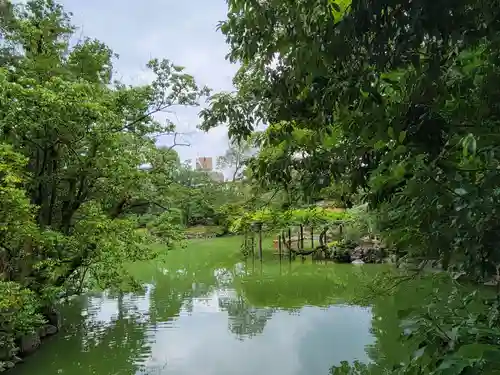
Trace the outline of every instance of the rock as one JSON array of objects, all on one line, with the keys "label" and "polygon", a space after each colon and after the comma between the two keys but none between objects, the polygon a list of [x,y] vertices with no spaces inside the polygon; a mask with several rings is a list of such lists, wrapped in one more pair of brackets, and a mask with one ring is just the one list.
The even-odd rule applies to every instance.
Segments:
[{"label": "rock", "polygon": [[6,361],[8,362],[5,362],[4,366],[6,367],[4,368],[11,369],[14,367],[15,367],[15,363],[11,361]]},{"label": "rock", "polygon": [[60,312],[52,308],[45,315],[46,318],[49,324],[57,328],[57,330],[60,330],[62,326],[62,318]]},{"label": "rock", "polygon": [[360,260],[361,259],[358,259],[354,260],[350,263],[353,264],[364,264],[364,261]]},{"label": "rock", "polygon": [[340,263],[350,263],[351,261],[351,256],[348,250],[338,249],[332,252],[332,259],[337,262]]},{"label": "rock", "polygon": [[52,325],[48,324],[50,325],[45,325],[44,327],[46,335],[48,336],[56,334],[58,332],[58,328],[56,326]]},{"label": "rock", "polygon": [[0,362],[5,361],[11,358],[12,354],[11,353],[12,351],[11,344],[9,336],[5,333],[4,332],[0,332],[0,342],[2,342],[2,344],[0,347]]},{"label": "rock", "polygon": [[20,357],[14,356],[11,359],[11,360],[14,364],[18,364],[23,362],[23,361]]},{"label": "rock", "polygon": [[365,245],[358,246],[353,250],[351,255],[353,259],[361,260],[365,263],[382,263],[386,257],[386,253],[384,249],[376,246],[364,244]]},{"label": "rock", "polygon": [[30,354],[36,350],[37,350],[41,343],[40,336],[36,333],[33,333],[22,336],[19,342],[20,351],[22,355]]},{"label": "rock", "polygon": [[488,286],[496,286],[498,285],[498,281],[494,279],[487,281],[483,283],[483,285]]},{"label": "rock", "polygon": [[398,259],[397,255],[393,254],[389,255],[384,261],[385,263],[398,264]]},{"label": "rock", "polygon": [[43,327],[39,327],[38,332],[38,336],[39,334],[40,338],[45,338],[43,337],[47,336],[46,326],[41,326]]},{"label": "rock", "polygon": [[351,253],[351,255],[352,259],[357,260],[362,260],[362,259],[364,256],[364,248],[361,246],[357,246]]},{"label": "rock", "polygon": [[10,350],[10,354],[9,357],[11,358],[15,356],[20,352],[20,348],[16,346],[14,347]]}]

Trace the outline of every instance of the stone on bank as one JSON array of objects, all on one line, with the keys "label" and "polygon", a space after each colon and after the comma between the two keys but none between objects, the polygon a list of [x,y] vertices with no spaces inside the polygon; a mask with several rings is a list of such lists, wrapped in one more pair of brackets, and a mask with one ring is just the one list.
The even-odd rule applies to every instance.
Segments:
[{"label": "stone on bank", "polygon": [[0,351],[0,372],[6,371],[14,367],[19,363],[21,363],[23,358],[35,352],[42,345],[42,339],[54,335],[59,332],[62,326],[62,321],[61,314],[55,309],[52,308],[44,313],[47,323],[40,327],[35,331],[30,333],[24,334],[15,341],[16,347],[12,350],[4,352]]}]

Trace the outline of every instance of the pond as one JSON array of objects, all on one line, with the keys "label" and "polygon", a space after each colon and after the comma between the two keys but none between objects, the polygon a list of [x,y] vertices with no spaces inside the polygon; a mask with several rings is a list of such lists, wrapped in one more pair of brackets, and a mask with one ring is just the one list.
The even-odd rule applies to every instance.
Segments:
[{"label": "pond", "polygon": [[[286,374],[291,375],[328,374],[331,367],[343,361],[394,363],[401,360],[407,350],[397,342],[399,331],[396,311],[397,297],[384,298],[366,297],[363,303],[356,302],[380,273],[387,270],[387,266],[367,265],[340,265],[286,260],[242,261],[230,247],[240,245],[233,239],[217,239],[169,252],[164,263],[133,265],[134,272],[145,282],[143,293],[128,294],[95,293],[81,298],[66,306],[64,331],[44,342],[41,349],[14,370],[14,375],[90,375],[135,375],[139,374],[164,375]],[[418,288],[412,288],[410,300],[417,301]]]}]

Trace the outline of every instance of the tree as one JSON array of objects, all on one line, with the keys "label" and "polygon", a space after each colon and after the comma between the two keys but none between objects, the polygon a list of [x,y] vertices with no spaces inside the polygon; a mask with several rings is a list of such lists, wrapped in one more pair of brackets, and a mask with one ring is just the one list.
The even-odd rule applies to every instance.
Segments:
[{"label": "tree", "polygon": [[[213,95],[210,107],[202,112],[204,130],[225,122],[235,140],[248,137],[260,121],[269,124],[269,142],[252,162],[254,175],[260,184],[281,185],[286,190],[295,185],[305,197],[312,197],[321,189],[332,185],[349,186],[349,195],[360,194],[378,216],[386,240],[407,252],[407,257],[417,261],[436,261],[445,269],[459,270],[472,279],[483,281],[497,274],[500,257],[495,244],[499,241],[498,156],[499,144],[497,99],[500,71],[498,66],[499,10],[497,2],[461,1],[434,2],[426,0],[408,2],[307,0],[291,4],[276,0],[246,4],[230,0],[228,19],[219,25],[231,48],[230,59],[243,64],[235,79],[237,92]],[[478,372],[496,367],[486,359],[499,335],[498,330],[488,338],[473,338],[464,332],[460,343],[440,334],[437,329],[427,331],[431,322],[417,315],[416,325],[423,328],[427,348],[442,348],[409,365],[394,369],[394,373],[435,373],[454,366],[456,375],[464,373],[465,367]],[[458,330],[459,313],[449,308],[432,321]],[[460,345],[487,344],[466,363],[455,358]],[[480,319],[474,320],[478,327],[494,329],[485,317],[498,316],[498,305],[490,300]]]},{"label": "tree", "polygon": [[[450,247],[458,250],[456,240],[460,236],[454,229],[438,231],[427,226],[425,217],[439,217],[439,223],[447,222],[446,227],[458,228],[457,219],[466,227],[471,220],[452,214],[462,198],[453,193],[467,181],[473,185],[494,183],[494,174],[484,175],[492,180],[480,181],[469,172],[493,168],[496,162],[485,154],[494,144],[478,144],[479,137],[496,132],[490,121],[496,121],[495,114],[483,112],[488,121],[476,126],[466,126],[472,119],[496,93],[489,83],[497,79],[494,60],[495,38],[484,39],[489,32],[496,33],[496,25],[488,15],[497,13],[488,5],[455,3],[440,7],[425,1],[391,8],[384,2],[365,3],[355,1],[344,15],[345,4],[322,1],[304,2],[292,10],[280,2],[273,1],[242,8],[236,3],[231,3],[229,19],[220,26],[232,48],[231,59],[245,62],[235,80],[238,90],[236,94],[222,94],[212,97],[212,106],[202,113],[204,117],[203,129],[225,121],[234,137],[246,137],[253,131],[258,121],[269,123],[267,148],[251,164],[257,180],[281,184],[285,190],[292,180],[309,198],[333,183],[350,181],[350,194],[356,194],[361,189],[372,208],[390,207],[392,213],[400,212],[407,220],[399,216],[399,225],[393,219],[388,227],[404,230],[412,223],[420,229],[404,236],[396,229],[391,237],[404,247],[416,245],[414,256],[422,255],[422,240],[433,250],[423,255],[437,257],[446,265],[450,263]],[[441,212],[401,199],[424,199],[440,191]],[[496,261],[485,243],[480,252],[472,256],[480,263],[479,258],[490,259],[487,274],[494,272]],[[488,214],[475,205],[477,215],[485,225],[480,232],[493,234],[496,230],[495,220],[483,220]],[[465,143],[476,145],[475,151],[464,159],[462,150]],[[474,30],[483,21],[485,30],[463,37],[465,30]],[[475,93],[465,106],[463,94],[466,87]],[[388,44],[394,49],[397,59],[381,52]],[[388,12],[392,14],[390,20],[376,18]],[[406,217],[408,206],[420,208]],[[402,204],[401,209],[393,210],[397,199]],[[423,195],[416,191],[424,186],[427,190]],[[498,204],[489,200],[488,207]],[[423,14],[429,21],[421,22]]]},{"label": "tree", "polygon": [[[156,148],[155,141],[157,134],[174,132],[174,125],[168,120],[164,125],[155,120],[154,114],[180,106],[197,106],[200,98],[209,92],[208,88],[198,86],[193,77],[168,60],[152,59],[147,66],[157,76],[151,84],[137,87],[128,86],[113,79],[113,62],[116,57],[112,50],[100,41],[86,38],[71,46],[70,40],[75,30],[69,14],[53,0],[33,0],[21,3],[2,2],[0,25],[0,185],[1,205],[0,292],[4,302],[0,307],[0,321],[4,330],[1,336],[0,349],[2,360],[14,354],[14,339],[26,332],[36,330],[56,298],[62,294],[81,293],[84,287],[118,288],[125,289],[138,286],[127,270],[126,263],[154,259],[159,255],[150,242],[160,240],[170,249],[181,237],[179,224],[175,219],[175,212],[168,206],[170,187],[176,182],[177,154],[171,149]],[[146,213],[155,214],[145,231],[138,231],[138,217]]]},{"label": "tree", "polygon": [[252,144],[252,140],[248,141],[242,141],[237,142],[229,140],[229,147],[226,151],[224,155],[217,158],[217,168],[222,170],[226,169],[230,169],[232,172],[232,181],[234,182],[244,177],[242,173],[247,161],[250,157],[255,148]]},{"label": "tree", "polygon": [[[124,266],[125,262],[156,257],[155,252],[145,245],[146,235],[136,231],[135,218],[128,214],[141,205],[163,206],[162,185],[172,184],[172,156],[166,151],[155,147],[155,134],[172,131],[173,123],[161,124],[153,118],[153,114],[180,106],[195,106],[208,89],[197,85],[194,78],[168,60],[152,60],[147,64],[157,77],[150,85],[130,87],[112,79],[114,53],[98,40],[84,39],[71,48],[69,39],[75,30],[62,6],[51,0],[34,0],[13,6],[11,17],[1,19],[2,45],[2,61],[6,61],[0,72],[0,136],[2,141],[19,152],[26,161],[26,169],[21,169],[22,181],[15,186],[25,190],[34,213],[34,224],[41,233],[40,241],[32,241],[28,235],[12,250],[24,265],[23,280],[28,280],[27,287],[39,293],[51,286],[60,287],[74,285],[85,279],[97,281],[103,287],[120,285],[128,277]],[[35,254],[39,261],[35,268],[24,254]],[[19,210],[29,210],[19,197]],[[176,234],[173,227],[171,232],[162,234],[174,238]],[[141,165],[152,165],[152,170],[140,169]]]}]

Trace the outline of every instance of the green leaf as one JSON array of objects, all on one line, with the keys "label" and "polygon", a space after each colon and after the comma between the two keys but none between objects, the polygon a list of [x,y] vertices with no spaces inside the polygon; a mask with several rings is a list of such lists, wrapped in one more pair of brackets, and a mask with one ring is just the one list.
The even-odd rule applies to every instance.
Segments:
[{"label": "green leaf", "polygon": [[395,154],[398,155],[405,153],[407,149],[405,145],[398,145],[394,151]]},{"label": "green leaf", "polygon": [[496,354],[500,356],[500,349],[496,346],[486,344],[474,343],[472,344],[467,344],[460,347],[457,352],[456,355],[463,358],[474,360],[478,360],[484,358],[485,354],[489,352],[489,355]]},{"label": "green leaf", "polygon": [[331,4],[334,10],[339,13],[341,12],[341,9],[339,5],[335,2],[331,2]]},{"label": "green leaf", "polygon": [[428,346],[424,346],[422,347],[413,353],[413,359],[418,359],[423,356],[427,347]]},{"label": "green leaf", "polygon": [[395,139],[395,135],[394,130],[392,127],[389,127],[388,130],[388,135],[390,139]]},{"label": "green leaf", "polygon": [[379,150],[383,149],[386,145],[386,143],[384,141],[380,140],[376,142],[374,146],[375,150]]},{"label": "green leaf", "polygon": [[402,179],[404,176],[406,172],[406,168],[404,164],[400,163],[395,166],[393,174],[395,178],[400,179]]},{"label": "green leaf", "polygon": [[407,309],[402,309],[397,311],[397,316],[399,320],[401,320],[407,318],[415,311],[414,308],[409,308]]},{"label": "green leaf", "polygon": [[438,367],[435,374],[446,375],[458,375],[470,364],[469,362],[459,358],[450,357],[444,360]]},{"label": "green leaf", "polygon": [[400,143],[404,142],[404,141],[406,137],[407,132],[405,131],[401,131],[399,135],[399,141]]}]

